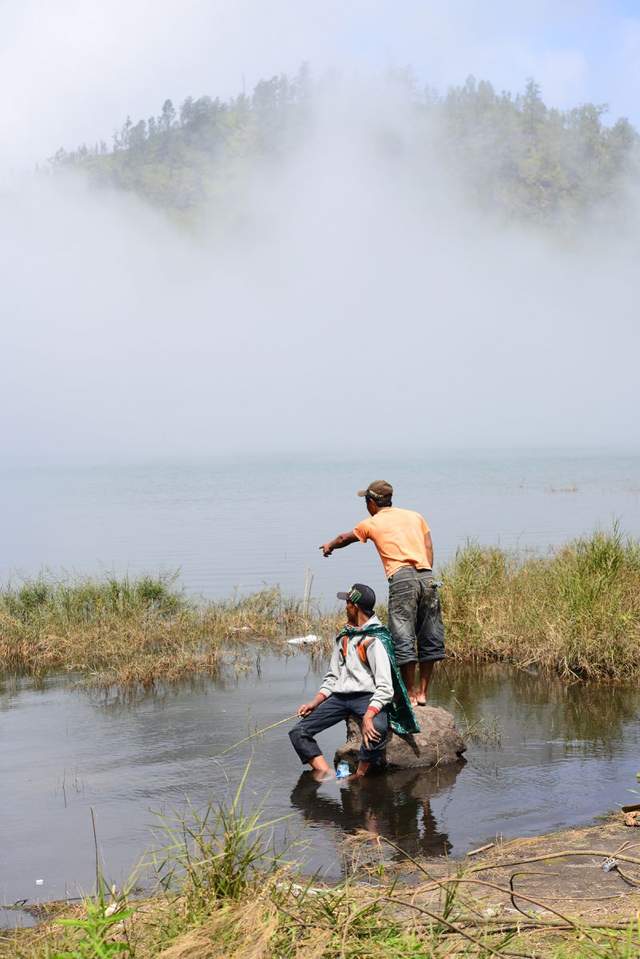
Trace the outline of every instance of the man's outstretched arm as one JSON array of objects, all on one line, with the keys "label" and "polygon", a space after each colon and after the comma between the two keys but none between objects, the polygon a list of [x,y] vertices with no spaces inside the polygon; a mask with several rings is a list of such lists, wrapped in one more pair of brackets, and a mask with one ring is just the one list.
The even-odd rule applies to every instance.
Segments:
[{"label": "man's outstretched arm", "polygon": [[340,534],[330,541],[319,547],[323,552],[324,557],[330,556],[333,550],[342,548],[359,541],[358,538],[353,531]]}]

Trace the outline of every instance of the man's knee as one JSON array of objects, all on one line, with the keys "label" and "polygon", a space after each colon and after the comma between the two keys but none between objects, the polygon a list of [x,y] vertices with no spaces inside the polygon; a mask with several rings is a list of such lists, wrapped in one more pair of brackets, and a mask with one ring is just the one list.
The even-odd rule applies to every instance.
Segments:
[{"label": "man's knee", "polygon": [[384,760],[385,751],[389,740],[389,727],[388,718],[384,711],[374,717],[373,724],[375,729],[378,734],[378,739],[368,747],[362,740],[359,751],[359,759],[368,762],[379,763]]},{"label": "man's knee", "polygon": [[373,723],[374,727],[380,738],[378,739],[377,744],[378,748],[383,748],[386,744],[389,731],[389,725],[388,718],[386,711],[382,711],[374,717]]},{"label": "man's knee", "polygon": [[418,659],[421,663],[432,661],[437,661],[445,658],[445,640],[444,627],[441,621],[437,622],[432,622],[428,624],[428,628],[422,630],[418,638]]},{"label": "man's knee", "polygon": [[394,645],[395,656],[397,664],[400,668],[414,666],[417,660],[416,646],[414,642],[410,644],[403,641],[403,642]]},{"label": "man's knee", "polygon": [[303,764],[308,762],[313,758],[322,754],[321,750],[313,737],[305,726],[303,722],[300,722],[292,729],[288,733],[291,743],[298,756]]},{"label": "man's knee", "polygon": [[303,737],[303,730],[302,723],[299,723],[290,730],[288,734],[292,745],[296,751],[299,747]]},{"label": "man's knee", "polygon": [[402,665],[416,660],[416,625],[415,620],[412,616],[400,615],[393,615],[390,606],[389,615],[389,628],[392,638],[397,665]]}]

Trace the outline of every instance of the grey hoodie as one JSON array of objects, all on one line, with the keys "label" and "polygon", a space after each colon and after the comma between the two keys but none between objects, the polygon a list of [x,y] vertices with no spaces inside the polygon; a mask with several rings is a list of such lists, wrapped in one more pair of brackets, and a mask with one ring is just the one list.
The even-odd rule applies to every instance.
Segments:
[{"label": "grey hoodie", "polygon": [[[328,698],[332,693],[358,693],[369,692],[373,694],[369,705],[379,710],[392,701],[394,695],[390,661],[385,647],[378,638],[374,638],[367,647],[367,666],[361,661],[356,647],[362,636],[362,632],[356,632],[348,638],[346,661],[343,662],[341,645],[342,641],[337,641],[331,658],[330,664],[319,691]],[[365,626],[381,623],[375,614],[367,622]]]}]

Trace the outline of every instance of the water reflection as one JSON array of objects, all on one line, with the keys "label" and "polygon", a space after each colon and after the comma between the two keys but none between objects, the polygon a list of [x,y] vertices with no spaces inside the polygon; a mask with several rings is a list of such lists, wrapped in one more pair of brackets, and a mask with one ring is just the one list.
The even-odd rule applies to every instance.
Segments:
[{"label": "water reflection", "polygon": [[596,744],[610,750],[625,739],[625,724],[636,719],[638,708],[638,690],[632,686],[612,686],[577,683],[568,685],[553,675],[513,669],[501,664],[466,666],[449,662],[438,672],[433,688],[439,704],[459,716],[462,712],[469,726],[486,720],[490,716],[496,716],[501,726],[516,724],[532,737],[539,735],[564,740],[571,749],[578,748],[588,754]]},{"label": "water reflection", "polygon": [[[447,833],[440,831],[431,807],[431,799],[451,788],[465,763],[461,762],[432,770],[418,769],[401,770],[368,778],[339,787],[337,793],[327,793],[326,784],[318,784],[308,770],[302,773],[290,797],[292,806],[302,812],[305,821],[318,825],[330,825],[346,833],[352,833],[359,829],[392,838],[401,849],[412,855],[439,856],[448,854],[453,848]],[[402,859],[402,854],[395,852],[393,858]]]},{"label": "water reflection", "polygon": [[[213,692],[225,693],[240,689],[246,684],[247,678],[260,683],[262,676],[262,666],[264,654],[256,645],[248,642],[244,644],[238,643],[236,649],[224,651],[224,657],[216,674],[200,673],[185,676],[179,682],[171,683],[156,678],[149,686],[140,684],[124,687],[117,684],[85,686],[83,677],[79,675],[76,690],[86,695],[93,704],[114,712],[134,712],[138,707],[152,702],[155,706],[169,704],[171,700],[183,700],[188,696],[203,696]],[[294,655],[289,647],[283,650],[269,650],[269,660],[282,661]]]}]

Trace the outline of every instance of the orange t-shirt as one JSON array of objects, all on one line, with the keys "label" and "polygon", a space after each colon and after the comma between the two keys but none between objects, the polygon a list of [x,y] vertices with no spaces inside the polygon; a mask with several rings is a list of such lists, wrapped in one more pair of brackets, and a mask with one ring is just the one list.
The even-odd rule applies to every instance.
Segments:
[{"label": "orange t-shirt", "polygon": [[378,511],[375,515],[360,522],[352,531],[361,542],[371,539],[376,547],[382,561],[387,579],[402,567],[409,566],[419,569],[431,569],[431,565],[427,557],[425,538],[425,534],[429,532],[429,527],[423,517],[415,511],[393,507],[385,507]]}]

